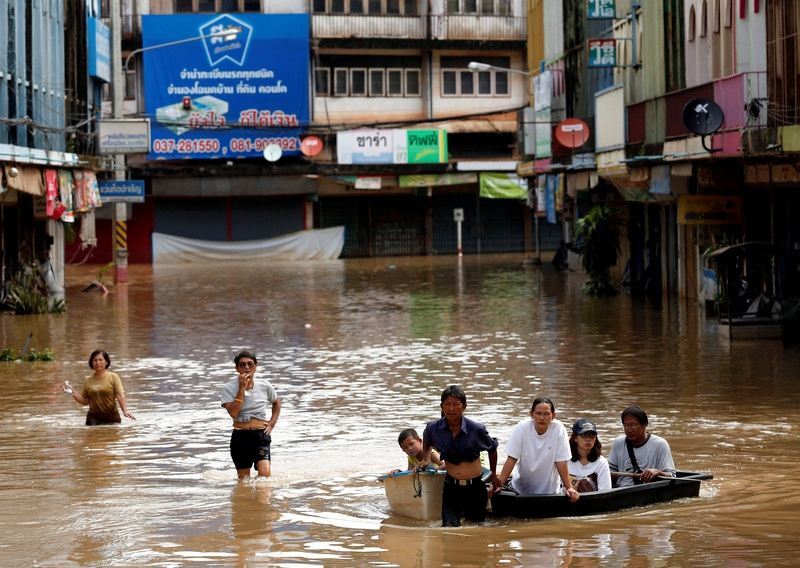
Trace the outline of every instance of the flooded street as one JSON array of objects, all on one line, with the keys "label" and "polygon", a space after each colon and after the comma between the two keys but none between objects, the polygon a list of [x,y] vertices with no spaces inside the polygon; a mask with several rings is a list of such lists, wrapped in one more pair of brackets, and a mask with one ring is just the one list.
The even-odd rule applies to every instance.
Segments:
[{"label": "flooded street", "polygon": [[[114,287],[108,296],[80,290],[97,276],[97,266],[68,269],[67,315],[0,317],[0,346],[19,350],[32,332],[31,347],[52,349],[59,360],[48,363],[0,363],[0,566],[29,566],[668,566],[697,565],[737,567],[791,565],[800,548],[800,498],[795,483],[800,471],[800,347],[775,341],[727,343],[697,308],[665,303],[660,309],[626,296],[596,301],[581,295],[582,276],[557,272],[549,265],[523,268],[520,256],[349,260],[332,262],[131,268],[127,292]],[[528,521],[491,519],[486,525],[450,529],[390,516],[378,475],[406,463],[396,441],[398,432],[438,417],[440,391],[449,384],[462,384],[468,396],[467,416],[484,422],[500,443],[500,464],[510,432],[537,396],[551,396],[565,425],[583,416],[596,421],[606,456],[613,438],[622,433],[618,414],[627,404],[638,403],[649,413],[651,431],[669,439],[678,469],[713,472],[714,480],[704,483],[699,498],[585,518]],[[273,476],[268,482],[238,484],[229,454],[230,420],[219,402],[220,386],[234,375],[233,355],[241,348],[253,348],[259,357],[259,376],[270,379],[284,402],[272,442]],[[83,409],[60,391],[65,378],[78,387],[89,373],[87,357],[96,348],[108,350],[137,420],[119,426],[85,427]]]}]

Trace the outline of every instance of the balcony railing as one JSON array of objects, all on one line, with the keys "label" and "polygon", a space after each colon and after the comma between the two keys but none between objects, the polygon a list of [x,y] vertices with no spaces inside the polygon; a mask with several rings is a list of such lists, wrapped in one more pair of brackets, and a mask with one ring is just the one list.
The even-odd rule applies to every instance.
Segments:
[{"label": "balcony railing", "polygon": [[386,38],[409,39],[425,39],[427,35],[426,16],[403,16],[322,14],[313,14],[312,19],[312,38]]},{"label": "balcony railing", "polygon": [[431,38],[442,40],[480,40],[523,41],[527,38],[526,17],[499,16],[487,15],[451,15],[431,15]]},{"label": "balcony railing", "polygon": [[320,39],[341,38],[386,38],[411,39],[464,40],[524,41],[527,36],[526,17],[497,16],[487,15],[437,15],[423,16],[315,14],[312,17],[312,37]]}]

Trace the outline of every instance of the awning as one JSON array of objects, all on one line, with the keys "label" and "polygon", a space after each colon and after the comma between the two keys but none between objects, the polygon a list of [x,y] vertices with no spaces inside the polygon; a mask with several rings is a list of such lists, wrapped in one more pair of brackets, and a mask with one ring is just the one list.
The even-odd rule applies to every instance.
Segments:
[{"label": "awning", "polygon": [[480,173],[480,197],[496,199],[516,199],[523,200],[527,199],[528,194],[527,183],[524,179],[519,178],[516,174],[488,172]]},{"label": "awning", "polygon": [[43,196],[43,184],[40,168],[29,166],[23,167],[16,165],[6,165],[4,168],[5,176],[8,188],[36,196]]}]

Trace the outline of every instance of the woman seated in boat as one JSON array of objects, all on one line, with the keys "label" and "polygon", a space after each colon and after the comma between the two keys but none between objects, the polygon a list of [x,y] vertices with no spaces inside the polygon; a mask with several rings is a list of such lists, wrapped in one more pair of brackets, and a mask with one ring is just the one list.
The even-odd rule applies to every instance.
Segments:
[{"label": "woman seated in boat", "polygon": [[521,421],[513,431],[506,448],[507,458],[499,477],[501,483],[505,484],[511,475],[511,488],[520,495],[555,494],[561,490],[573,501],[578,500],[579,494],[571,485],[567,463],[571,456],[566,428],[560,421],[555,419],[556,414],[553,402],[548,398],[538,398],[533,401],[530,414],[532,418]]},{"label": "woman seated in boat", "polygon": [[601,454],[602,447],[597,434],[597,428],[591,421],[582,418],[573,423],[569,444],[572,456],[568,464],[569,473],[572,480],[572,487],[579,492],[599,491],[611,489],[611,477],[608,462]]},{"label": "woman seated in boat", "polygon": [[654,481],[663,476],[675,477],[675,468],[669,444],[666,440],[647,431],[648,421],[647,415],[643,409],[636,405],[625,408],[620,416],[625,433],[614,440],[608,459],[612,477],[617,486],[623,486]]},{"label": "woman seated in boat", "polygon": [[[399,435],[398,438],[399,447],[408,455],[408,470],[414,469],[421,470],[429,467],[437,469],[442,465],[439,454],[435,449],[431,448],[427,455],[423,448],[423,442],[416,430],[412,428],[404,429]],[[399,469],[393,469],[388,473],[391,475],[400,471]]]}]

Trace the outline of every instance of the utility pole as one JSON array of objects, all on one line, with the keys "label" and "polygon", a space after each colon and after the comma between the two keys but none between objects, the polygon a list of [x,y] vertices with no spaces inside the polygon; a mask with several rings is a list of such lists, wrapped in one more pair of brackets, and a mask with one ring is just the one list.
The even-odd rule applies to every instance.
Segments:
[{"label": "utility pole", "polygon": [[[111,29],[112,33],[111,50],[112,74],[112,90],[113,98],[112,103],[113,119],[123,119],[123,109],[125,89],[125,79],[122,68],[121,39],[122,24],[121,19],[121,2],[112,0],[110,4],[111,12]],[[126,219],[127,203],[114,203],[113,219],[114,259],[114,283],[128,283],[128,260]],[[114,180],[123,181],[126,177],[126,163],[124,154],[114,154]]]}]

